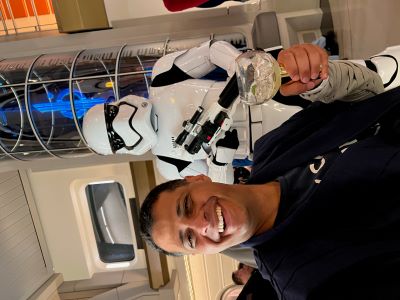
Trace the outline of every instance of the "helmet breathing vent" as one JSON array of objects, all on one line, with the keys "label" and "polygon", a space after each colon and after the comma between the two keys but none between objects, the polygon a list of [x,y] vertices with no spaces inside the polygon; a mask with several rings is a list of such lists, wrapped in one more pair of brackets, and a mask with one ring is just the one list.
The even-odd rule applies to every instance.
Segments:
[{"label": "helmet breathing vent", "polygon": [[175,138],[173,137],[171,137],[171,140],[173,148],[177,148],[177,143],[176,145]]}]

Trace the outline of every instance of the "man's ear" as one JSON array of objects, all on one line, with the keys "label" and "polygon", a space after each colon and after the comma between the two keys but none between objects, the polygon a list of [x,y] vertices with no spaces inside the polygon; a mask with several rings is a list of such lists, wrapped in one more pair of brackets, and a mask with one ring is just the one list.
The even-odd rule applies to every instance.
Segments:
[{"label": "man's ear", "polygon": [[204,181],[208,181],[211,182],[211,179],[207,176],[203,174],[198,174],[200,175],[190,176],[185,176],[185,180],[188,182]]}]

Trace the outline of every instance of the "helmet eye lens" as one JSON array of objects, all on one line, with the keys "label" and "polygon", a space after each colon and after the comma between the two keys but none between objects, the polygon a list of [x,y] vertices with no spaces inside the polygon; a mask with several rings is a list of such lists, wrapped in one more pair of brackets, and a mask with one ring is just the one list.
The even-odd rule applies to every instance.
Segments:
[{"label": "helmet eye lens", "polygon": [[131,146],[126,146],[125,142],[121,136],[114,130],[113,126],[113,122],[119,112],[119,106],[111,104],[105,103],[104,106],[105,121],[106,125],[107,133],[111,149],[114,154],[120,149],[125,148],[129,150],[133,150],[135,146],[136,146],[141,142],[143,138],[131,125],[131,121],[137,111],[137,107],[131,105],[125,102],[121,102],[121,104],[126,104],[135,108],[135,112],[132,115],[129,120],[129,124],[132,130],[133,130],[138,134],[139,138],[135,144]]}]

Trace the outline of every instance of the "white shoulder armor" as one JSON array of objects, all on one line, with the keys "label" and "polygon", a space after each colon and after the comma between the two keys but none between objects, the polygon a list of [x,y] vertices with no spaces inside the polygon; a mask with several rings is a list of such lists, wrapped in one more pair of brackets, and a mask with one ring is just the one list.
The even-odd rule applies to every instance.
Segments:
[{"label": "white shoulder armor", "polygon": [[183,54],[186,51],[179,51],[177,52],[171,53],[164,56],[159,59],[158,59],[154,65],[152,73],[152,80],[158,75],[165,72],[169,71],[172,67],[177,57]]},{"label": "white shoulder armor", "polygon": [[213,41],[210,46],[210,60],[213,64],[218,66],[222,68],[227,71],[229,77],[232,77],[234,75],[236,67],[235,62],[236,58],[242,53],[229,43],[224,41]]},{"label": "white shoulder armor", "polygon": [[180,69],[193,78],[201,78],[215,69],[215,65],[211,62],[209,57],[210,55],[210,41],[207,41],[196,47],[189,49],[175,60],[175,65]]},{"label": "white shoulder armor", "polygon": [[201,78],[213,70],[217,66],[222,68],[227,71],[230,78],[235,72],[235,58],[242,53],[229,43],[224,41],[218,41],[212,40],[202,44],[198,47],[192,48],[178,57],[174,63],[183,71],[194,78]]}]

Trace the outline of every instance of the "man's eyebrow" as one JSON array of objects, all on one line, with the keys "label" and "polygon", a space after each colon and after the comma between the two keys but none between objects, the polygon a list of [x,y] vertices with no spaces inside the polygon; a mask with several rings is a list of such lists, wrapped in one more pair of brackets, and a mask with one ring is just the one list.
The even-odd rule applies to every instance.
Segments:
[{"label": "man's eyebrow", "polygon": [[181,209],[180,200],[179,198],[177,202],[176,200],[176,214],[179,218],[181,215]]},{"label": "man's eyebrow", "polygon": [[177,201],[176,212],[178,217],[181,217],[182,213],[181,207],[180,203],[181,205],[181,197],[179,197]]}]

